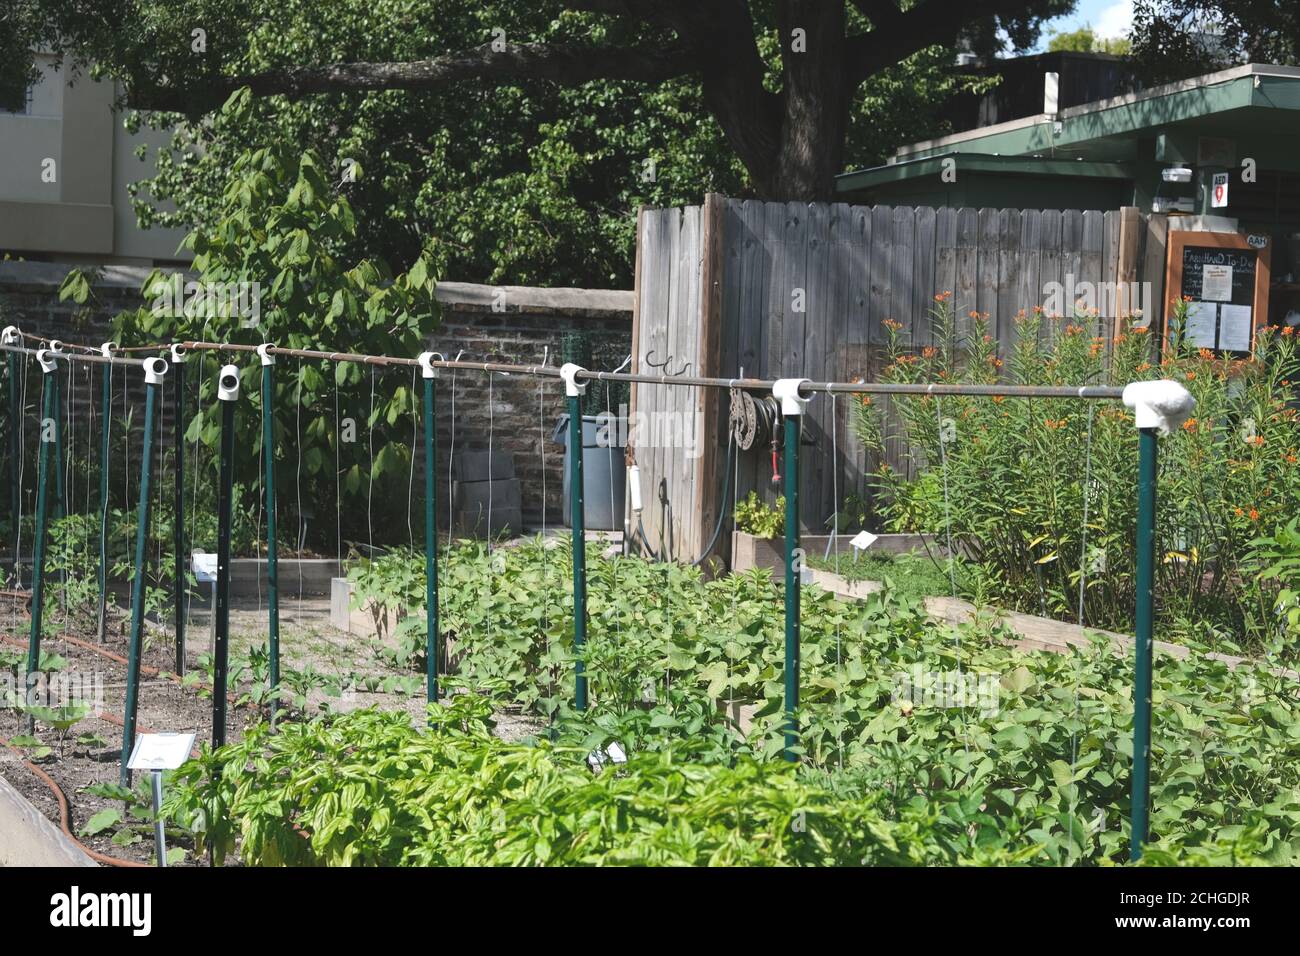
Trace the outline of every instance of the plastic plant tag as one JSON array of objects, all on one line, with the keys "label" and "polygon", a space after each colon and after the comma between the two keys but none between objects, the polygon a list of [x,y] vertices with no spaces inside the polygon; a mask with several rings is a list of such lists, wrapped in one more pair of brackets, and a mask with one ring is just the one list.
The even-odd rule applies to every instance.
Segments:
[{"label": "plastic plant tag", "polygon": [[864,550],[869,547],[877,540],[878,536],[865,530],[858,533],[850,542],[853,548],[857,550]]},{"label": "plastic plant tag", "polygon": [[190,757],[196,737],[195,733],[153,733],[155,734],[137,734],[128,765],[130,770],[174,770],[183,765]]}]

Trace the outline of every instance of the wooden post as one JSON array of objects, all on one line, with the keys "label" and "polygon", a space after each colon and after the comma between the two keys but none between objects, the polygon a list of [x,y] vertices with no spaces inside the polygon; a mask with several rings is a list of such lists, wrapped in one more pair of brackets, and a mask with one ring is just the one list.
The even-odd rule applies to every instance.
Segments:
[{"label": "wooden post", "polygon": [[[700,374],[707,377],[719,376],[721,359],[722,293],[725,265],[724,258],[725,198],[717,193],[708,193],[705,198],[702,214],[702,253],[700,335],[699,340]],[[696,515],[697,540],[689,552],[702,558],[724,503],[720,501],[719,466],[721,447],[726,431],[723,415],[724,402],[729,398],[719,389],[697,389],[695,409],[698,426],[701,456],[698,460],[693,505]],[[729,552],[729,541],[720,536],[710,553],[721,553],[725,561]]]},{"label": "wooden post", "polygon": [[1141,223],[1138,207],[1126,206],[1120,209],[1119,245],[1115,279],[1116,303],[1112,336],[1118,336],[1124,329],[1124,320],[1131,318],[1136,305],[1133,290],[1137,287],[1139,243]]}]

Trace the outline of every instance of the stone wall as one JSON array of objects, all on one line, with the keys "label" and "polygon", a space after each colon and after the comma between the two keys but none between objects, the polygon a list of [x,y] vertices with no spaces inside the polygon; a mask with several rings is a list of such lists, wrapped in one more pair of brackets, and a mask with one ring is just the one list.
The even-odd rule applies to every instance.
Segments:
[{"label": "stone wall", "polygon": [[[612,369],[621,364],[631,349],[632,291],[546,289],[447,282],[439,284],[437,296],[442,306],[442,326],[430,338],[428,348],[469,361],[540,364],[549,351],[550,364],[559,365],[563,335],[571,331],[586,331],[591,336],[596,368]],[[469,371],[443,372],[438,398],[439,496],[447,495],[448,450],[488,449],[511,452],[521,484],[524,522],[534,528],[544,517],[550,526],[561,523],[562,448],[549,440],[564,405],[563,388],[558,379],[537,379]],[[108,338],[112,315],[141,305],[139,288],[148,270],[130,267],[104,267],[95,284],[93,302],[86,307],[58,301],[57,290],[69,267],[52,263],[4,262],[0,264],[0,326],[14,324],[29,334],[92,345]],[[70,417],[64,433],[82,448],[93,433],[98,388],[80,365],[79,378],[65,387],[65,406]],[[28,408],[32,413],[40,377],[32,360],[28,376]],[[135,402],[142,402],[143,378],[130,375],[125,382]],[[170,402],[163,402],[165,441],[170,442]],[[33,483],[30,473],[23,482],[25,488]],[[28,439],[36,422],[30,419]]]}]

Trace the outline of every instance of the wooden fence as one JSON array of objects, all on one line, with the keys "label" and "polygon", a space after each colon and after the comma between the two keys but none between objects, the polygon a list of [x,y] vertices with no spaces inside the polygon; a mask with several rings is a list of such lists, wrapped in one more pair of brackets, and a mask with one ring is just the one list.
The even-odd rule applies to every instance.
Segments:
[{"label": "wooden fence", "polygon": [[[702,206],[640,211],[633,338],[636,369],[733,377],[802,377],[818,380],[870,379],[877,375],[890,319],[902,341],[918,348],[932,342],[935,294],[950,291],[959,329],[969,326],[971,312],[987,313],[989,328],[1003,351],[1011,345],[1016,314],[1044,304],[1049,289],[1151,282],[1149,308],[1159,311],[1165,217],[1142,217],[1134,207],[1109,211],[925,208],[741,201],[710,194]],[[722,500],[727,441],[727,396],[681,387],[642,386],[633,394],[633,454],[641,469],[646,532],[653,543],[669,541],[678,560],[698,558],[733,495],[757,489],[769,500],[775,497],[769,454],[752,452],[740,455],[739,479]],[[800,488],[804,528],[822,532],[838,497],[868,493],[864,475],[875,466],[852,431],[849,398],[817,397],[807,408]],[[1102,329],[1110,327],[1120,310],[1104,295],[1097,301]],[[885,455],[897,467],[909,467],[904,449],[893,447]],[[687,441],[664,441],[674,423]]]}]

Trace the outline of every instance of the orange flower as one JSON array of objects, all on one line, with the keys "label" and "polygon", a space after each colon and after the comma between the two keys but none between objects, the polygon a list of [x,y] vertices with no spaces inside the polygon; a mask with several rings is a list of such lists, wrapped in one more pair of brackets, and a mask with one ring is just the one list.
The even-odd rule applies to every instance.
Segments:
[{"label": "orange flower", "polygon": [[1291,326],[1287,326],[1282,329],[1281,334],[1284,336],[1290,336],[1294,334],[1296,330],[1296,327]]},{"label": "orange flower", "polygon": [[1250,520],[1254,521],[1258,521],[1260,517],[1260,513],[1255,509],[1251,508],[1249,512],[1249,516]]},{"label": "orange flower", "polygon": [[872,403],[872,397],[869,395],[863,395],[861,401],[862,405],[866,406],[870,406]]},{"label": "orange flower", "polygon": [[1257,447],[1261,447],[1265,444],[1265,440],[1263,436],[1257,435],[1250,440],[1251,444],[1255,445]]},{"label": "orange flower", "polygon": [[1190,432],[1195,432],[1197,429],[1197,419],[1193,417],[1194,418],[1188,418],[1182,425],[1183,430]]},{"label": "orange flower", "polygon": [[1188,371],[1186,374],[1186,380],[1190,382],[1195,380],[1196,374],[1194,371]]},{"label": "orange flower", "polygon": [[1005,400],[1005,396],[993,396],[993,402],[996,404],[1002,404]]},{"label": "orange flower", "polygon": [[1152,367],[1151,363],[1145,361],[1136,366],[1136,371],[1141,372],[1149,371]]},{"label": "orange flower", "polygon": [[887,318],[883,320],[882,324],[888,328],[895,330],[900,329],[904,326],[902,323],[892,318]]},{"label": "orange flower", "polygon": [[936,302],[944,302],[950,299],[953,294],[951,290],[946,290],[936,294],[934,298]]},{"label": "orange flower", "polygon": [[927,346],[923,348],[922,353],[923,357],[928,358],[926,359],[933,358],[937,355],[937,349],[932,346]]}]

